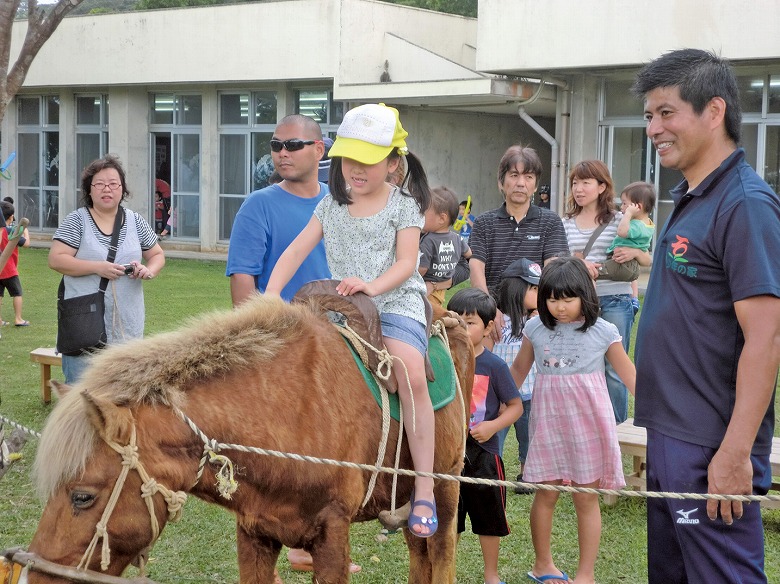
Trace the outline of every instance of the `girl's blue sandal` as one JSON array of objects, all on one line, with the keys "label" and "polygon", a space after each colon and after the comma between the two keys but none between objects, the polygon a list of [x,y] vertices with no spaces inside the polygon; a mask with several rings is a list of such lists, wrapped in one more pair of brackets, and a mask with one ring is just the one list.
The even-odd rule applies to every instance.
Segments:
[{"label": "girl's blue sandal", "polygon": [[561,575],[555,575],[551,574],[539,576],[535,576],[532,571],[527,572],[527,577],[532,581],[539,584],[543,584],[550,580],[560,580],[568,582],[570,577],[564,572],[562,572]]},{"label": "girl's blue sandal", "polygon": [[[426,517],[417,515],[411,511],[408,518],[408,528],[411,534],[421,538],[428,538],[436,533],[438,526],[437,512],[435,502],[423,500],[415,500],[413,489],[411,499],[411,507],[412,511],[416,506],[421,506],[428,507],[432,512],[432,517]],[[415,526],[424,526],[428,528],[428,533],[419,533],[412,528]]]}]

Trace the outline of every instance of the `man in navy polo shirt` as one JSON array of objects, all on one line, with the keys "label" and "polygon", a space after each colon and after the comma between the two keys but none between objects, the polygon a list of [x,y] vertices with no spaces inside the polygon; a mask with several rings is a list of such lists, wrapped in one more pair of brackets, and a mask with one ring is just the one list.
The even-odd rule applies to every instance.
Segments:
[{"label": "man in navy polo shirt", "polygon": [[533,148],[514,145],[507,150],[500,161],[498,171],[498,186],[505,200],[501,207],[482,214],[475,219],[469,242],[473,254],[469,261],[471,285],[492,294],[506,268],[514,261],[523,257],[540,265],[556,257],[569,255],[568,243],[561,219],[554,212],[531,204],[542,170],[542,165],[537,153]]},{"label": "man in navy polo shirt", "polygon": [[[772,480],[769,459],[774,422],[774,392],[780,360],[780,199],[746,162],[739,144],[741,117],[738,86],[730,64],[711,53],[690,48],[667,53],[645,66],[638,74],[632,91],[644,99],[647,129],[664,167],[680,170],[685,180],[670,193],[676,205],[658,240],[635,350],[637,371],[635,424],[647,427],[647,486],[654,491],[765,495]],[[759,505],[727,501],[648,499],[648,567],[650,584],[714,582],[745,583],[764,582],[764,538]]]}]

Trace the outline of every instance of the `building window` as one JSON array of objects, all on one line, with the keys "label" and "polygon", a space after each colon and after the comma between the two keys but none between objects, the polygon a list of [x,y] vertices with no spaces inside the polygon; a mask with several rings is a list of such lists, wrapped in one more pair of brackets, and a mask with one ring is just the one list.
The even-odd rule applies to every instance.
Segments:
[{"label": "building window", "polygon": [[604,112],[603,116],[613,118],[631,116],[629,117],[643,116],[643,104],[642,100],[637,98],[631,93],[630,89],[633,83],[633,79],[625,80],[609,80],[604,83]]},{"label": "building window", "polygon": [[109,137],[108,130],[108,95],[77,95],[75,99],[76,115],[76,171],[75,176],[77,192],[81,195],[81,182],[80,178],[81,172],[90,162],[103,156],[108,152]]},{"label": "building window", "polygon": [[155,214],[155,192],[162,192],[164,208],[161,219],[155,219],[163,228],[164,233],[174,238],[198,240],[200,236],[201,143],[202,121],[202,96],[197,94],[179,94],[163,93],[150,95],[151,164],[155,170],[154,183],[150,189],[149,208]]},{"label": "building window", "polygon": [[780,114],[780,75],[773,75],[769,77],[768,98],[768,106],[767,110],[769,114]]},{"label": "building window", "polygon": [[743,114],[755,113],[760,114],[762,111],[764,80],[763,76],[759,75],[749,75],[745,76],[738,76],[737,81],[739,89],[740,101]]},{"label": "building window", "polygon": [[302,89],[296,91],[296,113],[311,117],[320,124],[324,135],[329,135],[334,136],[344,116],[344,103],[333,101],[332,92],[326,89],[322,89],[306,90]]},{"label": "building window", "polygon": [[221,93],[219,97],[220,129],[219,206],[219,240],[225,241],[229,240],[235,216],[248,193],[268,186],[274,167],[271,159],[269,143],[277,122],[277,94],[273,91],[258,91],[254,92],[231,92]]},{"label": "building window", "polygon": [[17,183],[19,199],[18,203],[17,216],[30,219],[30,228],[38,230],[55,230],[59,223],[59,115],[60,105],[58,96],[25,96],[17,98],[17,117],[18,121],[17,144]]},{"label": "building window", "polygon": [[766,126],[766,153],[764,167],[764,178],[776,193],[780,194],[780,121],[777,125]]},{"label": "building window", "polygon": [[[646,134],[641,103],[628,92],[632,81],[624,79],[608,79],[603,83],[600,128],[600,154],[611,170],[617,193],[632,181],[643,180],[654,184],[658,193],[658,201],[653,219],[658,226],[664,225],[673,208],[673,204],[668,191],[678,184],[683,176],[677,171],[662,167],[657,154]],[[780,75],[769,75],[765,73],[747,74],[738,72],[737,79],[743,116],[741,145],[745,151],[746,159],[777,193],[780,186],[780,96]]]}]

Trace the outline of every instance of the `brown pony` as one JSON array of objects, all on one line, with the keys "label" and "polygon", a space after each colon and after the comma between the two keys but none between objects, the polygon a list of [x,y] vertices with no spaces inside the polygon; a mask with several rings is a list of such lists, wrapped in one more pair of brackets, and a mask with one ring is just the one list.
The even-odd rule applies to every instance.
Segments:
[{"label": "brown pony", "polygon": [[[135,438],[140,472],[130,469],[96,550],[84,567],[103,572],[116,576],[154,542],[154,518],[161,529],[180,502],[174,492],[183,491],[231,510],[236,514],[239,570],[241,584],[272,584],[274,568],[281,546],[304,548],[313,555],[314,581],[324,584],[348,582],[350,522],[370,520],[390,506],[391,476],[381,472],[371,499],[361,508],[371,473],[363,470],[303,462],[232,450],[220,452],[233,462],[239,487],[230,500],[219,496],[215,485],[220,464],[206,464],[201,479],[196,479],[205,443],[177,414],[178,407],[210,440],[372,465],[376,463],[382,415],[337,330],[308,305],[292,305],[259,296],[238,310],[204,316],[182,329],[107,349],[96,357],[81,382],[62,396],[45,426],[35,462],[39,493],[47,503],[29,551],[63,566],[78,566],[91,542],[122,469],[121,451]],[[410,584],[454,583],[458,482],[437,481],[435,492],[440,527],[429,540],[405,534],[410,553]],[[464,432],[473,376],[473,353],[465,328],[458,326],[447,331],[464,395],[437,412],[435,472],[459,475],[462,465]],[[399,425],[392,421],[384,465],[392,467]],[[401,477],[398,483],[398,506],[408,501],[413,478]],[[65,581],[31,570],[29,584]],[[409,451],[404,445],[401,467],[412,468]],[[110,557],[101,554],[105,539],[110,546]],[[167,497],[154,490],[155,480]]]}]

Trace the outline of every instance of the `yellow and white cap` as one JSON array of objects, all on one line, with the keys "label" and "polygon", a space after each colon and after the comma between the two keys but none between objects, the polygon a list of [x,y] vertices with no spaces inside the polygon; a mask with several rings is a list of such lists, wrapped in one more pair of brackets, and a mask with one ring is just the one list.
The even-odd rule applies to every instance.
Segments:
[{"label": "yellow and white cap", "polygon": [[402,127],[397,109],[381,104],[366,104],[353,108],[346,113],[342,122],[338,129],[336,139],[329,152],[329,157],[346,157],[367,165],[375,164],[385,159],[396,148],[401,156],[408,154],[405,138],[409,135]]}]

